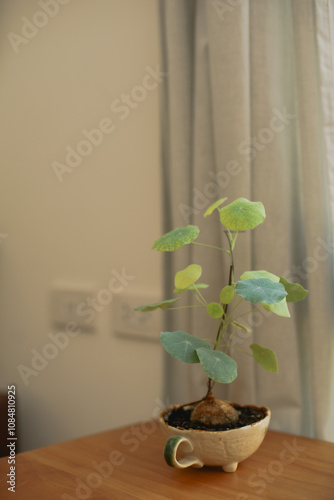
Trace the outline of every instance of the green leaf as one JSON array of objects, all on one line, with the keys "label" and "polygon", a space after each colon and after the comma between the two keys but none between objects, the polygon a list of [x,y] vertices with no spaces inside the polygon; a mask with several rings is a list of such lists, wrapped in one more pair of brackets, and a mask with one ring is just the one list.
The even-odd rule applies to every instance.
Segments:
[{"label": "green leaf", "polygon": [[264,278],[257,279],[249,279],[242,281],[238,281],[236,287],[236,293],[243,298],[248,301],[252,303],[261,303],[263,302],[269,304],[277,303],[284,299],[287,294],[283,285],[279,283],[276,283],[268,279]]},{"label": "green leaf", "polygon": [[168,353],[175,358],[185,363],[198,363],[199,359],[195,349],[200,348],[206,350],[211,350],[211,345],[207,342],[182,331],[176,331],[174,332],[161,332],[161,343]]},{"label": "green leaf", "polygon": [[308,294],[308,290],[304,289],[303,286],[297,283],[293,283],[282,277],[280,277],[279,280],[283,285],[284,286],[287,293],[288,294],[286,298],[287,302],[295,302],[303,300],[307,295]]},{"label": "green leaf", "polygon": [[155,241],[152,248],[161,251],[174,251],[180,248],[185,245],[193,242],[197,237],[199,233],[199,229],[197,226],[190,225],[180,228],[176,228],[169,232],[164,235]]},{"label": "green leaf", "polygon": [[278,373],[278,365],[276,355],[274,351],[268,348],[263,347],[258,344],[252,343],[250,347],[253,353],[253,356],[257,363],[263,368],[268,371]]},{"label": "green leaf", "polygon": [[217,319],[221,317],[223,317],[222,316],[224,312],[223,308],[220,304],[215,302],[212,302],[207,305],[206,309],[209,315],[213,318]]},{"label": "green leaf", "polygon": [[187,288],[198,280],[202,273],[202,269],[200,265],[192,264],[191,264],[184,269],[176,273],[175,278],[175,287],[178,289],[185,289]]},{"label": "green leaf", "polygon": [[261,305],[267,310],[279,316],[286,317],[290,317],[290,313],[287,305],[286,296],[283,300],[277,303],[271,304],[262,303]]},{"label": "green leaf", "polygon": [[[272,304],[262,303],[261,305],[267,310],[279,316],[286,317],[290,317],[290,313],[286,301],[286,296],[282,301]],[[254,279],[265,278],[270,280],[276,283],[280,283],[280,278],[277,276],[267,271],[263,270],[257,271],[248,271],[242,274],[240,280]]]},{"label": "green leaf", "polygon": [[233,381],[237,376],[237,364],[233,359],[223,352],[215,350],[203,348],[199,348],[195,349],[203,369],[207,376],[213,380],[222,383],[229,383]]},{"label": "green leaf", "polygon": [[176,288],[174,289],[173,293],[177,294],[181,294],[188,290],[190,290],[192,291],[196,289],[201,289],[208,288],[209,286],[209,285],[201,283],[197,283],[191,285],[186,288],[182,289]]},{"label": "green leaf", "polygon": [[261,278],[266,278],[278,283],[280,281],[279,277],[271,273],[264,270],[259,270],[257,271],[247,271],[245,272],[241,275],[240,280],[254,279]]},{"label": "green leaf", "polygon": [[205,217],[209,215],[212,214],[213,211],[221,205],[227,200],[226,196],[225,198],[222,198],[215,202],[210,206],[209,206],[204,214],[204,218]]},{"label": "green leaf", "polygon": [[166,300],[160,302],[142,306],[135,308],[135,311],[139,311],[146,312],[155,310],[159,308],[162,309],[166,309],[170,304],[174,303],[179,300],[178,298],[175,298]]},{"label": "green leaf", "polygon": [[238,231],[250,229],[254,228],[263,222],[266,216],[264,207],[261,202],[252,202],[244,198],[238,198],[237,200],[219,210],[221,223],[227,228],[231,230]]},{"label": "green leaf", "polygon": [[233,299],[235,294],[234,287],[229,285],[227,286],[226,286],[221,290],[220,297],[220,301],[225,304],[227,304],[231,303]]}]

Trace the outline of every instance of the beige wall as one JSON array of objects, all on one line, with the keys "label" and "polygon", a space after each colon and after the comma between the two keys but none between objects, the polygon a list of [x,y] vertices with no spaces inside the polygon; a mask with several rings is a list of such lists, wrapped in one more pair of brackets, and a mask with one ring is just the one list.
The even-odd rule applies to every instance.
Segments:
[{"label": "beige wall", "polygon": [[[8,384],[17,384],[20,416],[21,449],[33,448],[149,418],[157,406],[156,399],[161,397],[162,375],[162,354],[159,343],[124,339],[113,334],[113,300],[97,314],[97,330],[93,333],[82,333],[68,340],[66,347],[55,352],[49,351],[47,366],[26,377],[26,385],[18,371],[19,364],[31,369],[34,352],[41,352],[50,341],[49,333],[58,331],[50,323],[50,292],[54,283],[59,282],[79,288],[85,285],[98,291],[106,287],[114,271],[134,276],[126,287],[125,293],[141,293],[159,297],[161,290],[161,255],[150,250],[153,240],[161,234],[158,97],[161,77],[148,76],[159,63],[158,15],[155,0],[64,0],[57,2],[16,0],[1,3],[0,85],[2,153],[1,157],[0,234],[0,255],[1,389],[6,390]],[[95,129],[101,124],[105,133],[95,136],[98,145],[79,149],[87,154],[75,168],[66,163],[66,147],[76,148],[80,141],[87,140],[81,131]],[[64,172],[57,165],[58,177],[52,166],[55,161],[64,164]],[[127,104],[118,102],[128,94],[135,96]],[[37,31],[22,18],[39,25]]]}]

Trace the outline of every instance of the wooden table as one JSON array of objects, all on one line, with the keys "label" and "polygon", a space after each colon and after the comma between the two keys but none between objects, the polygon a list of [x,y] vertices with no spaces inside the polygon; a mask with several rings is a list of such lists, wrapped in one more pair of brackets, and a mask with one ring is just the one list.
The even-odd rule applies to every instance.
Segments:
[{"label": "wooden table", "polygon": [[205,467],[201,469],[192,468],[177,470],[167,466],[163,458],[164,439],[156,421],[152,421],[74,440],[16,455],[16,494],[8,492],[6,483],[9,470],[7,458],[0,459],[0,498],[20,500],[108,500],[112,499],[121,500],[139,499],[144,500],[185,499],[193,500],[220,499],[245,500],[334,500],[334,444],[326,442],[277,432],[269,431],[262,445],[255,454],[240,464],[235,473],[225,473],[219,468]]}]

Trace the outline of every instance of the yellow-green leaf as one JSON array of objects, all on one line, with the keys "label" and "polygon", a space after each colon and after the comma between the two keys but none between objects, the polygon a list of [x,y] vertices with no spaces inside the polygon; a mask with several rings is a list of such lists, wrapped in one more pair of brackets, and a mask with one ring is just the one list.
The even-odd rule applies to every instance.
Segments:
[{"label": "yellow-green leaf", "polygon": [[187,288],[198,280],[202,273],[202,269],[200,265],[192,264],[191,264],[184,269],[176,273],[175,278],[175,287],[178,289],[185,289]]},{"label": "yellow-green leaf", "polygon": [[271,304],[261,303],[262,307],[267,310],[279,316],[284,317],[290,317],[290,313],[288,307],[286,297],[283,300],[277,303]]},{"label": "yellow-green leaf", "polygon": [[295,302],[303,300],[307,295],[308,294],[308,290],[304,289],[303,286],[297,283],[293,283],[282,277],[280,277],[280,283],[282,283],[286,290],[288,294],[286,298],[287,302]]},{"label": "yellow-green leaf", "polygon": [[268,371],[278,373],[278,365],[276,356],[275,352],[271,349],[260,346],[259,344],[254,343],[250,345],[250,347],[253,353],[253,356],[256,362],[263,368]]},{"label": "yellow-green leaf", "polygon": [[247,271],[245,272],[241,275],[240,280],[254,279],[259,278],[264,278],[269,279],[272,281],[277,282],[281,281],[279,277],[267,271],[263,270],[259,270],[257,271]]},{"label": "yellow-green leaf", "polygon": [[212,214],[213,211],[221,205],[227,200],[226,196],[225,198],[222,198],[215,202],[207,208],[207,209],[204,214],[204,218],[205,217],[209,215]]},{"label": "yellow-green leaf", "polygon": [[221,317],[223,317],[222,316],[224,312],[223,308],[220,304],[215,302],[212,302],[207,305],[206,309],[209,315],[213,318],[217,319]]},{"label": "yellow-green leaf", "polygon": [[229,285],[227,286],[226,286],[221,290],[220,297],[220,301],[225,304],[227,304],[231,303],[234,297],[235,293],[234,287]]}]

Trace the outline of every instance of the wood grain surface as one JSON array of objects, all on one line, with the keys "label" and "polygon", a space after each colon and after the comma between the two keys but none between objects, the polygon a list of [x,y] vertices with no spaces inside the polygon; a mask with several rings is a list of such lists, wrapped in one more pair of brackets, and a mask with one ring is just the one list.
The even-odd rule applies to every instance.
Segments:
[{"label": "wood grain surface", "polygon": [[0,499],[11,498],[17,500],[111,500],[128,500],[132,499],[151,500],[177,499],[193,500],[202,499],[261,500],[334,500],[334,444],[326,442],[277,432],[269,431],[262,445],[255,454],[240,464],[235,473],[225,473],[218,467],[193,468],[177,470],[167,466],[163,458],[164,439],[157,422],[153,420],[147,422],[66,442],[16,455],[16,493],[8,492],[7,476],[9,469],[7,458],[0,459]]}]

